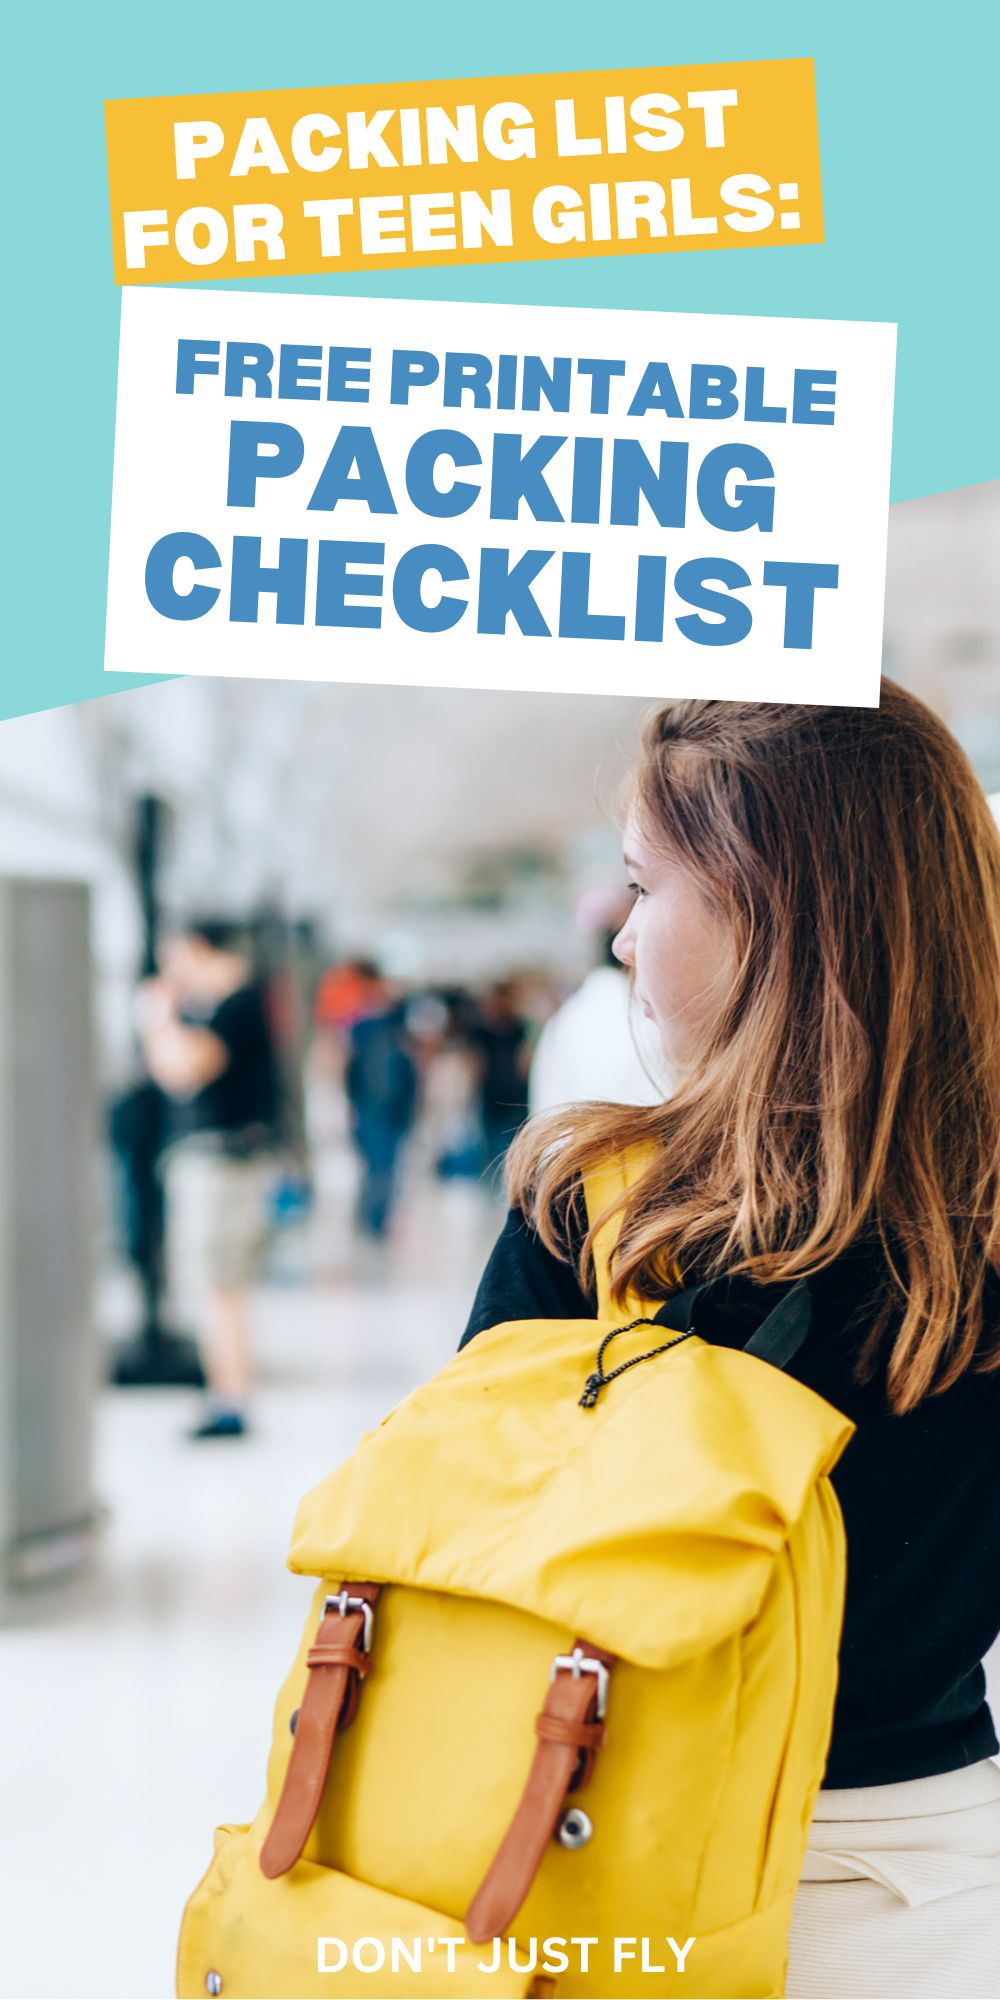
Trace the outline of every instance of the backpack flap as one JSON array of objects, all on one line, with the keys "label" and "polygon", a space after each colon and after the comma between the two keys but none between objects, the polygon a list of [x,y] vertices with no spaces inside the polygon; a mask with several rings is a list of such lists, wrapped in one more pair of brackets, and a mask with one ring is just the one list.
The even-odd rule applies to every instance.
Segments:
[{"label": "backpack flap", "polygon": [[[609,1382],[595,1408],[579,1405],[605,1325],[598,1320],[511,1322],[482,1334],[364,1438],[353,1456],[303,1499],[297,1515],[289,1564],[295,1571],[322,1576],[356,1576],[505,1603],[536,1615],[648,1668],[666,1668],[738,1631],[756,1615],[775,1560],[818,1480],[831,1469],[854,1431],[849,1421],[806,1387],[751,1356],[691,1338]],[[645,1324],[619,1340],[637,1354],[650,1346]]]}]

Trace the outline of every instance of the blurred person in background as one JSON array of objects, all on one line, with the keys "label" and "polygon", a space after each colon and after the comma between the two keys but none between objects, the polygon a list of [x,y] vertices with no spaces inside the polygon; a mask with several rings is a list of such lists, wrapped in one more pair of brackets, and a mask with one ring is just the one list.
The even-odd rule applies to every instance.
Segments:
[{"label": "blurred person in background", "polygon": [[374,962],[366,959],[357,959],[332,964],[325,969],[318,982],[314,1006],[314,1021],[318,1031],[337,1037],[344,1035],[355,1021],[373,1005],[378,1005],[381,995],[381,984],[378,969]]},{"label": "blurred person in background", "polygon": [[418,1099],[418,1070],[411,1050],[403,1002],[394,997],[383,979],[370,980],[363,1010],[350,1026],[345,1086],[351,1113],[352,1136],[360,1159],[361,1173],[357,1215],[360,1232],[379,1241],[388,1233],[396,1197],[400,1151],[415,1118]]},{"label": "blurred person in background", "polygon": [[668,1092],[668,1073],[654,1032],[645,1018],[631,1009],[631,978],[614,954],[612,941],[627,921],[632,901],[617,885],[590,891],[579,902],[576,912],[578,927],[599,943],[599,961],[543,1026],[532,1057],[529,1080],[529,1110],[533,1116],[574,1102],[599,1101],[645,1106],[660,1102]]},{"label": "blurred person in background", "polygon": [[484,1166],[479,1116],[479,1060],[468,1039],[470,1023],[478,1017],[475,1003],[468,989],[451,987],[443,993],[447,1024],[436,1055],[426,1072],[424,1094],[425,1123],[434,1170],[440,1180],[479,1180]]},{"label": "blurred person in background", "polygon": [[484,994],[470,1029],[470,1041],[479,1062],[479,1112],[487,1172],[494,1179],[501,1174],[508,1147],[528,1114],[528,1073],[530,1052],[528,1023],[519,1007],[515,981],[506,979],[496,981]]},{"label": "blurred person in background", "polygon": [[199,1294],[199,1336],[209,1388],[207,1410],[193,1438],[242,1437],[247,1427],[246,1409],[251,1381],[249,1294],[264,1238],[267,1156],[276,1143],[280,1104],[278,1070],[263,989],[253,977],[237,928],[219,919],[194,920],[167,941],[160,955],[160,974],[141,988],[140,1026],[148,1073],[170,1099],[171,1144],[167,1162],[167,1220]]}]

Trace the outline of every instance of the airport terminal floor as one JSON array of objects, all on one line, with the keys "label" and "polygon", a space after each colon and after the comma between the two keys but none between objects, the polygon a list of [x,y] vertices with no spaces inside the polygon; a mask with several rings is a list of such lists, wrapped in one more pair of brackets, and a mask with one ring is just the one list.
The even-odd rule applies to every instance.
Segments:
[{"label": "airport terminal floor", "polygon": [[[10,1738],[0,1839],[0,1871],[6,1890],[0,1992],[10,2000],[157,2000],[173,1991],[174,1955],[181,1907],[208,1863],[215,1824],[250,1819],[262,1796],[273,1699],[297,1645],[312,1585],[287,1573],[285,1558],[296,1501],[404,1394],[451,1358],[501,1214],[500,1202],[476,1181],[440,1182],[412,1170],[391,1239],[384,1246],[358,1240],[352,1229],[354,1170],[344,1148],[331,1144],[318,1157],[317,1204],[307,1225],[277,1238],[253,1300],[258,1380],[247,1438],[193,1443],[186,1436],[200,1401],[192,1391],[103,1390],[97,1416],[97,1483],[107,1514],[91,1574],[70,1587],[32,1594],[3,1634],[4,1706]],[[104,1330],[126,1327],[134,1304],[122,1271],[107,1271],[97,1301]],[[993,1702],[1000,1702],[1000,1657],[993,1655]]]},{"label": "airport terminal floor", "polygon": [[[284,1569],[293,1513],[299,1497],[351,1449],[359,1435],[454,1352],[499,1218],[498,1204],[475,1182],[434,1183],[417,1176],[400,1208],[397,1233],[385,1248],[351,1239],[352,1169],[345,1155],[333,1148],[320,1162],[318,1205],[307,1227],[279,1238],[253,1300],[259,1377],[251,1435],[240,1441],[187,1442],[199,1399],[188,1391],[103,1391],[98,1418],[97,1484],[108,1515],[94,1567],[87,1581],[32,1597],[3,1636],[4,1709],[9,1731],[0,1851],[5,1906],[0,1991],[19,2000],[145,2000],[171,1993],[181,1906],[208,1864],[214,1825],[251,1818],[261,1799],[274,1695],[295,1652],[312,1585]],[[131,1302],[109,1281],[100,1300],[102,1324],[126,1316]]]}]

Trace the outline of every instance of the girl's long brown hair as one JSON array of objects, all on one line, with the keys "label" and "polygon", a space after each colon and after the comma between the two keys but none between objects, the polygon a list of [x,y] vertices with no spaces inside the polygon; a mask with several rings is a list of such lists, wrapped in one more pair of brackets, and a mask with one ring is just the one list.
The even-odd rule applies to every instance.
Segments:
[{"label": "girl's long brown hair", "polygon": [[[739,965],[724,1012],[698,1064],[671,1097],[649,1109],[590,1104],[532,1121],[511,1148],[509,1187],[549,1248],[563,1255],[584,1226],[580,1176],[599,1159],[633,1145],[654,1142],[653,1163],[624,1199],[613,1276],[619,1298],[630,1285],[649,1298],[668,1295],[671,1260],[700,1280],[727,1272],[773,1283],[817,1273],[857,1242],[874,1244],[882,1277],[869,1301],[854,1374],[869,1382],[884,1361],[889,1406],[899,1414],[951,1386],[970,1365],[980,1373],[1000,1367],[1000,1335],[984,1331],[984,1286],[1000,1265],[1000,840],[982,788],[959,746],[929,708],[886,680],[879,709],[697,701],[673,702],[649,720],[630,800],[649,843],[687,865],[732,927]],[[584,1237],[579,1269],[589,1281],[592,1231]]]}]

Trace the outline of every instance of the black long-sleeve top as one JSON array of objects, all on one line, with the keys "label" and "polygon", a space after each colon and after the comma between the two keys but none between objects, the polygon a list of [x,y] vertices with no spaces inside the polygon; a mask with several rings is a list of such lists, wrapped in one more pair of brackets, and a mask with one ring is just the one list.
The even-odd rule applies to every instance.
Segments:
[{"label": "black long-sleeve top", "polygon": [[[857,1430],[832,1475],[844,1517],[848,1549],[847,1584],[838,1694],[824,1786],[838,1789],[895,1782],[946,1772],[991,1756],[1000,1748],[987,1701],[982,1660],[1000,1632],[1000,1373],[966,1374],[944,1395],[928,1398],[904,1417],[888,1411],[882,1375],[862,1387],[851,1378],[859,1341],[859,1308],[871,1293],[871,1251],[857,1249],[811,1280],[812,1318],[809,1334],[787,1370],[851,1419]],[[572,1266],[551,1254],[514,1208],[486,1266],[460,1346],[499,1321],[596,1316],[595,1300],[582,1291]],[[698,1299],[695,1330],[710,1343],[742,1348],[786,1288],[733,1277],[713,1283]]]}]

